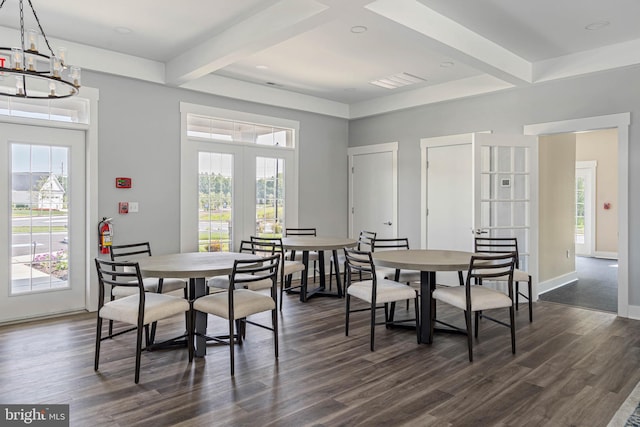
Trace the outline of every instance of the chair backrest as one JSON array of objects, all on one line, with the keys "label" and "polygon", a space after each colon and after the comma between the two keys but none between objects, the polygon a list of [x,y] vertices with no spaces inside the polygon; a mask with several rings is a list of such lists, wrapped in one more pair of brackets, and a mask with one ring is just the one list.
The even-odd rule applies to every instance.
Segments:
[{"label": "chair backrest", "polygon": [[250,240],[253,244],[258,246],[273,247],[274,253],[283,254],[284,252],[282,241],[282,239],[278,237],[268,237],[250,236]]},{"label": "chair backrest", "polygon": [[151,256],[150,242],[142,242],[140,243],[136,243],[120,245],[114,245],[110,246],[110,253],[111,261],[115,261],[120,258],[130,259],[134,259],[142,255]]},{"label": "chair backrest", "polygon": [[513,237],[476,237],[474,240],[474,252],[479,253],[500,254],[515,253],[516,259],[515,268],[519,268],[519,256],[517,238]]},{"label": "chair backrest", "polygon": [[246,287],[248,283],[269,279],[272,281],[272,297],[276,298],[276,293],[277,276],[281,254],[276,254],[264,257],[258,264],[255,260],[235,260],[231,276],[229,290]]},{"label": "chair backrest", "polygon": [[377,233],[369,231],[363,230],[359,233],[357,249],[362,251],[369,250],[369,251],[373,249],[373,241],[375,240]]},{"label": "chair backrest", "polygon": [[483,254],[476,254],[471,257],[466,283],[467,288],[473,283],[482,283],[483,280],[491,280],[491,279],[508,277],[508,284],[509,296],[513,297],[512,292],[513,274],[517,257],[514,251],[509,253]]},{"label": "chair backrest", "polygon": [[315,236],[317,235],[316,228],[286,228],[285,231],[285,236]]},{"label": "chair backrest", "polygon": [[277,242],[266,239],[259,238],[259,240],[254,240],[254,236],[251,236],[251,240],[242,240],[240,246],[239,252],[244,253],[249,253],[263,257],[268,257],[280,252],[281,252],[281,242],[279,250],[277,247]]},{"label": "chair backrest", "polygon": [[141,305],[144,306],[145,290],[143,285],[143,281],[138,262],[120,262],[104,260],[95,257],[95,262],[97,270],[99,282],[99,300],[98,309],[104,305],[104,299],[107,292],[105,288],[107,285],[112,287],[119,286],[137,288],[141,296]]},{"label": "chair backrest", "polygon": [[372,244],[371,248],[372,252],[378,250],[409,250],[409,245],[408,238],[379,238],[375,237],[377,238],[372,239]]},{"label": "chair backrest", "polygon": [[362,273],[371,274],[375,281],[375,274],[373,274],[375,268],[371,254],[371,252],[345,248],[344,250],[347,272],[346,278],[347,276],[348,285],[351,281],[351,277],[353,273]]}]

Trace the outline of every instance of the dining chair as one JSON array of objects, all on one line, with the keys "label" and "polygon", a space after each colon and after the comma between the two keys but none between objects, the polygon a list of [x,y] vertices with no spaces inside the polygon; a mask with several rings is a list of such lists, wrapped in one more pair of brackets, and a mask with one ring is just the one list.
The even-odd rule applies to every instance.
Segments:
[{"label": "dining chair", "polygon": [[[472,255],[464,286],[442,287],[436,288],[432,293],[433,307],[436,300],[464,310],[466,329],[462,329],[439,320],[435,316],[435,310],[431,310],[432,316],[430,336],[433,336],[434,323],[440,323],[452,329],[467,334],[469,361],[473,362],[473,342],[471,313],[475,313],[475,338],[478,338],[479,315],[482,311],[482,317],[510,328],[511,334],[512,353],[515,354],[516,349],[515,338],[515,325],[512,282],[516,257],[514,253],[490,255],[492,254]],[[497,290],[489,288],[480,284],[483,280],[492,280],[501,277],[506,277],[508,282],[508,295]],[[487,316],[486,311],[500,308],[509,308],[509,324],[494,318]]]},{"label": "dining chair", "polygon": [[[388,267],[376,266],[376,274],[386,279],[393,280],[399,282],[404,283],[415,288],[418,293],[420,289],[419,284],[421,275],[421,271],[401,269],[395,269]],[[376,238],[372,239],[371,252],[385,250],[410,250],[409,245],[408,238]],[[391,307],[391,319],[394,319],[395,303]],[[406,301],[406,308],[409,309],[409,301]],[[411,284],[416,284],[415,286]]]},{"label": "dining chair", "polygon": [[[113,262],[96,258],[95,263],[97,270],[99,282],[99,288],[94,370],[98,371],[101,341],[135,330],[137,331],[136,342],[135,377],[135,383],[139,383],[143,330],[145,334],[145,349],[150,345],[149,325],[166,318],[182,313],[188,313],[190,309],[189,302],[184,298],[146,291],[144,285],[139,266],[137,262]],[[135,327],[114,333],[110,330],[107,336],[102,336],[103,319],[112,320],[126,323]],[[121,287],[134,289],[129,295],[105,302],[105,297],[108,291],[106,287]],[[188,333],[188,345],[190,360],[193,350],[192,335]],[[191,330],[190,316],[185,316],[187,331]]]},{"label": "dining chair", "polygon": [[[119,245],[112,245],[110,248],[110,255],[111,261],[134,261],[141,257],[152,256],[149,242],[136,243]],[[184,293],[185,300],[188,297],[187,292],[187,280],[176,278],[166,278],[144,277],[143,282],[145,291],[159,293],[167,293],[182,289]],[[119,288],[115,287],[112,291],[111,296],[116,297],[127,296],[138,291],[134,288],[126,287]]]},{"label": "dining chair", "polygon": [[[196,334],[194,329],[196,312],[208,313],[228,320],[229,334],[226,340],[221,337],[206,337],[217,342],[229,345],[230,351],[230,372],[233,377],[235,369],[234,352],[235,343],[242,344],[246,325],[249,324],[273,331],[274,336],[275,358],[278,359],[278,339],[277,316],[277,282],[280,254],[275,254],[264,258],[259,264],[252,260],[235,260],[230,278],[229,287],[226,291],[203,296],[194,300],[192,304],[191,336]],[[272,326],[268,326],[248,320],[248,316],[267,311],[271,311]],[[263,281],[268,280],[271,284],[269,295],[249,289],[250,283]],[[193,360],[193,351],[189,352],[189,361]],[[236,331],[233,330],[236,322],[238,326]]]},{"label": "dining chair", "polygon": [[[349,336],[349,328],[350,314],[363,311],[370,311],[370,350],[374,352],[375,336],[375,326],[383,324],[388,327],[393,324],[403,324],[409,322],[415,322],[417,340],[420,344],[419,321],[419,312],[417,294],[416,290],[399,282],[383,278],[375,274],[375,268],[372,257],[370,252],[344,248],[347,272],[346,287],[346,306],[345,335]],[[415,318],[394,321],[389,318],[388,305],[393,302],[414,299]],[[351,309],[351,297],[357,298],[367,303],[368,307],[364,309]],[[352,278],[355,273],[363,273],[372,279],[353,282]],[[385,318],[384,322],[376,322],[376,311],[380,308],[384,308]]]},{"label": "dining chair", "polygon": [[[121,245],[112,245],[110,248],[110,257],[111,261],[134,261],[142,257],[152,256],[149,242],[141,242]],[[143,285],[146,292],[163,293],[170,293],[182,289],[185,299],[188,299],[188,283],[185,279],[175,278],[167,278],[143,277]],[[110,300],[130,295],[138,291],[131,287],[121,287],[115,286],[110,289]],[[151,342],[153,343],[155,339],[157,325],[154,323],[151,328]],[[113,321],[109,320],[109,332],[111,335],[113,328]]]},{"label": "dining chair", "polygon": [[[239,253],[248,253],[264,257],[273,256],[276,252],[276,244],[273,242],[260,242],[260,243],[248,240],[243,240],[240,244]],[[216,276],[208,280],[207,284],[209,288],[221,289],[228,290],[231,278],[230,274],[229,276]],[[255,290],[268,289],[271,287],[271,282],[267,277],[266,279],[255,281],[249,281],[244,284],[245,289]],[[245,278],[246,274],[242,273],[239,277]]]},{"label": "dining chair", "polygon": [[[533,319],[532,288],[532,276],[525,271],[519,269],[519,255],[517,238],[513,237],[508,238],[504,237],[475,237],[475,253],[491,253],[495,254],[512,253],[516,253],[516,260],[513,278],[513,283],[515,286],[514,297],[515,295],[515,307],[517,311],[519,307],[519,295],[528,300],[529,319],[531,323]],[[519,282],[526,282],[528,287],[526,295],[520,292]],[[500,277],[491,279],[498,282],[507,282],[507,277]]]},{"label": "dining chair", "polygon": [[[285,228],[285,237],[296,236],[317,236],[317,232],[316,228],[312,228]],[[313,279],[314,283],[316,282],[317,264],[319,257],[319,253],[316,251],[309,251],[309,262],[313,261]],[[285,254],[285,259],[290,260],[294,260],[295,252],[293,251],[287,251]]]},{"label": "dining chair", "polygon": [[[409,285],[413,282],[420,282],[420,271],[412,270],[403,270],[377,266],[376,269],[376,274],[386,279],[392,280],[408,284]],[[371,250],[373,252],[384,250],[410,250],[409,245],[408,238],[377,238],[372,239]]]},{"label": "dining chair", "polygon": [[293,286],[292,283],[293,274],[298,272],[302,273],[306,269],[302,261],[289,260],[285,259],[285,253],[283,246],[282,239],[278,237],[266,237],[250,236],[251,241],[258,245],[274,245],[274,251],[281,256],[279,272],[280,296],[279,309],[282,311],[284,291],[301,288],[301,285]]},{"label": "dining chair", "polygon": [[[357,242],[356,249],[362,251],[371,251],[372,247],[373,241],[376,237],[377,233],[371,231],[361,230],[359,234]],[[344,278],[344,284],[347,281],[346,276],[346,259],[343,252],[338,252],[338,265],[342,267],[345,275]],[[329,289],[331,289],[332,285],[333,268],[334,260],[332,254],[330,264]],[[359,280],[362,280],[362,276],[360,272]],[[340,272],[336,272],[336,274],[340,274]]]}]

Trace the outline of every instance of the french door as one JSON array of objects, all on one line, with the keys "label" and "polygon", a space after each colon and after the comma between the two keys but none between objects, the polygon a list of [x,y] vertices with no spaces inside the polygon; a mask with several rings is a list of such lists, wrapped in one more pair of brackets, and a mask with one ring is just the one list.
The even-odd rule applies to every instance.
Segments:
[{"label": "french door", "polygon": [[473,133],[474,188],[473,192],[474,224],[475,234],[490,237],[517,237],[520,257],[520,268],[535,276],[537,271],[537,261],[532,254],[537,254],[537,237],[532,231],[536,225],[532,222],[538,217],[534,214],[538,210],[537,199],[537,137],[533,136]]},{"label": "french door", "polygon": [[290,196],[295,193],[294,151],[286,148],[268,148],[255,146],[206,142],[198,143],[197,155],[198,159],[198,197],[196,203],[198,214],[198,251],[235,251],[242,239],[248,239],[250,235],[271,236],[280,236],[287,221],[295,225],[295,197]]},{"label": "french door", "polygon": [[0,170],[7,172],[0,174],[0,205],[4,206],[4,214],[0,216],[0,300],[0,321],[14,320],[84,309],[85,305],[85,266],[84,262],[85,246],[85,156],[84,152],[85,134],[81,131],[13,124],[0,124]]}]

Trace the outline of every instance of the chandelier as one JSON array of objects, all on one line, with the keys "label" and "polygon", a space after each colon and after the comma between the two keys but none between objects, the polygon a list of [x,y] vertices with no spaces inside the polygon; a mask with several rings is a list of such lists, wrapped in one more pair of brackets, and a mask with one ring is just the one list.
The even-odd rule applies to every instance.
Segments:
[{"label": "chandelier", "polygon": [[[0,95],[23,98],[40,99],[53,99],[66,98],[78,94],[80,86],[80,79],[81,71],[79,67],[71,66],[65,63],[66,49],[60,48],[56,56],[53,51],[41,25],[31,1],[27,0],[39,31],[31,29],[25,33],[24,22],[23,0],[19,0],[20,22],[20,47],[0,47]],[[49,54],[39,51],[40,34]],[[0,5],[1,10],[7,0],[2,0]]]}]

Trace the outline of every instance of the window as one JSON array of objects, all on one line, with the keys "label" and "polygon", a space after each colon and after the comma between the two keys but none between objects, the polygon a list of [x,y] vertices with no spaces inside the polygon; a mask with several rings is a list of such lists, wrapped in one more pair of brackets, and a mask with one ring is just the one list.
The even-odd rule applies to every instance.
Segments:
[{"label": "window", "polygon": [[293,138],[294,130],[261,124],[236,121],[224,119],[200,116],[193,114],[189,114],[187,118],[187,136],[192,137],[206,138],[219,141],[247,143],[252,144],[293,148],[294,142]]},{"label": "window", "polygon": [[295,140],[299,124],[294,121],[246,113],[192,105],[182,103],[181,108],[183,124],[181,158],[181,251],[233,251],[243,239],[248,239],[251,235],[280,236],[286,222],[290,226],[297,226],[297,152]]}]

